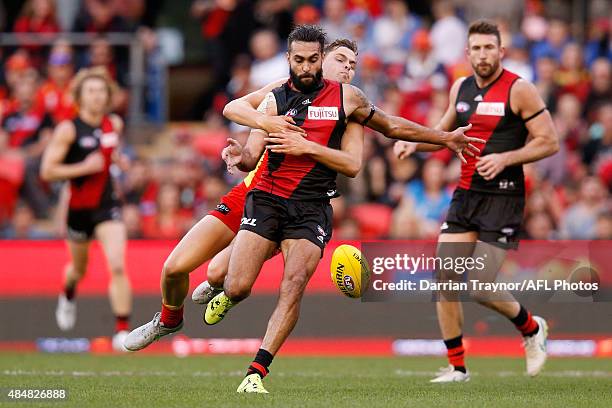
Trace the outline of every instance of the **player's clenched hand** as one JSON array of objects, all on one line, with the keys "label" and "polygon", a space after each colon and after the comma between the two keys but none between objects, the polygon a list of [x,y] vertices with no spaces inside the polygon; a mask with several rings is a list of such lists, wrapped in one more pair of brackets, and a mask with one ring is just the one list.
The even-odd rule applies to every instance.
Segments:
[{"label": "player's clenched hand", "polygon": [[479,158],[476,164],[476,168],[479,174],[486,180],[490,180],[494,178],[504,170],[507,165],[506,160],[506,156],[503,154],[492,153]]},{"label": "player's clenched hand", "polygon": [[105,164],[105,160],[103,154],[97,150],[87,155],[82,164],[85,174],[92,174],[102,172],[104,169]]},{"label": "player's clenched hand", "polygon": [[234,170],[237,165],[241,162],[242,158],[242,153],[243,149],[239,142],[231,138],[227,138],[228,145],[222,151],[222,157],[226,164],[227,170],[230,174],[234,174]]},{"label": "player's clenched hand", "polygon": [[309,150],[309,141],[305,139],[306,135],[305,133],[301,133],[289,131],[278,133],[270,133],[264,140],[269,143],[266,147],[270,152],[281,153],[299,156],[300,155],[308,154]]},{"label": "player's clenched hand", "polygon": [[281,133],[285,131],[292,131],[305,134],[304,130],[296,125],[294,119],[289,116],[282,115],[280,116],[267,116],[263,119],[262,128],[265,131],[270,134],[273,133]]},{"label": "player's clenched hand", "polygon": [[394,154],[401,160],[406,159],[415,152],[417,147],[417,143],[405,141],[396,141],[393,147]]},{"label": "player's clenched hand", "polygon": [[446,142],[446,147],[455,152],[463,163],[468,163],[462,153],[464,153],[475,158],[474,152],[480,152],[480,149],[473,145],[472,143],[486,143],[486,141],[482,139],[467,136],[465,133],[471,129],[472,125],[468,124],[468,126],[460,127],[449,133]]}]

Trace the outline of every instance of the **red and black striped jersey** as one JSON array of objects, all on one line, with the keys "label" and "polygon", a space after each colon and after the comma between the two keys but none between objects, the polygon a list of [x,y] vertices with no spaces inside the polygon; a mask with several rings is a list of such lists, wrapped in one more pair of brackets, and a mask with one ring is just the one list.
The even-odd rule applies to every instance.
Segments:
[{"label": "red and black striped jersey", "polygon": [[76,131],[76,136],[64,160],[65,164],[74,164],[82,161],[91,153],[98,150],[103,154],[105,162],[104,171],[94,174],[75,178],[70,180],[70,209],[92,209],[117,205],[118,200],[110,174],[110,167],[112,163],[112,155],[119,143],[119,136],[115,131],[109,117],[105,115],[99,127],[95,127],[86,123],[78,117],[73,120]]},{"label": "red and black striped jersey", "polygon": [[[482,156],[493,153],[500,153],[521,148],[525,145],[528,131],[522,118],[513,112],[510,106],[510,93],[512,86],[519,76],[504,69],[500,76],[493,82],[482,89],[478,87],[474,76],[470,76],[463,81],[459,89],[455,106],[456,114],[456,127],[467,126],[470,122],[473,126],[468,135],[486,140],[486,144],[476,156]],[[459,188],[481,192],[503,194],[524,194],[524,175],[522,165],[511,166],[507,167],[497,176],[493,179],[488,181],[481,177],[476,170],[477,159],[466,155],[467,164],[462,164]]]},{"label": "red and black striped jersey", "polygon": [[[313,92],[306,94],[292,90],[288,82],[272,91],[276,101],[278,114],[291,116],[299,127],[306,131],[308,140],[335,149],[340,149],[342,137],[346,127],[346,117],[343,106],[342,84],[334,81],[322,80],[320,86]],[[261,174],[261,178],[255,188],[285,198],[307,200],[327,199],[337,196],[336,185],[337,172],[316,161],[308,156],[295,156],[269,152],[267,162]]]}]

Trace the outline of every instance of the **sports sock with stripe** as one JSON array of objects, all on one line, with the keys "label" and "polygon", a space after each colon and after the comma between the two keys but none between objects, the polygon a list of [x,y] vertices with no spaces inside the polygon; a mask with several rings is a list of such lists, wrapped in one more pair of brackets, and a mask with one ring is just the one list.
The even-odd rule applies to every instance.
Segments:
[{"label": "sports sock with stripe", "polygon": [[462,371],[460,372],[466,373],[466,370],[464,360],[464,348],[462,342],[462,334],[457,337],[445,340],[444,339],[444,343],[447,349],[447,355],[449,363],[453,366],[455,370]]},{"label": "sports sock with stripe", "polygon": [[259,375],[263,379],[269,372],[268,368],[271,364],[274,356],[266,350],[260,348],[257,353],[255,358],[249,367],[246,376],[254,373]]},{"label": "sports sock with stripe", "polygon": [[532,314],[528,311],[520,304],[520,310],[518,314],[515,318],[510,319],[515,326],[521,333],[524,337],[532,336],[538,333],[539,329],[538,323],[533,319]]}]

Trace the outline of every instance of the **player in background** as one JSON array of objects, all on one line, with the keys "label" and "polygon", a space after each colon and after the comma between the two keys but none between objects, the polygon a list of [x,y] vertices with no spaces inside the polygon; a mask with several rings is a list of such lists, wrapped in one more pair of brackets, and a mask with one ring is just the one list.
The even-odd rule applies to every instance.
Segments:
[{"label": "player in background", "polygon": [[69,180],[70,195],[67,222],[67,242],[70,254],[70,260],[65,268],[64,291],[59,295],[56,313],[58,327],[64,331],[72,329],[76,322],[77,312],[75,296],[78,283],[86,273],[90,240],[95,237],[100,242],[106,258],[110,274],[109,293],[111,307],[116,319],[116,325],[113,346],[116,350],[123,350],[123,341],[129,330],[129,318],[132,308],[132,298],[130,285],[125,269],[126,230],[121,218],[120,204],[110,172],[110,167],[116,155],[123,124],[119,117],[109,112],[115,85],[104,68],[94,68],[80,70],[74,79],[72,91],[79,112],[75,119],[62,121],[57,126],[43,156],[40,175],[46,181]]},{"label": "player in background", "polygon": [[[454,193],[446,220],[442,226],[438,241],[438,257],[455,256],[487,257],[486,269],[492,276],[486,279],[493,281],[505,258],[507,249],[516,249],[524,212],[525,196],[523,165],[552,155],[558,151],[558,139],[551,117],[534,85],[503,68],[501,63],[504,53],[498,28],[494,23],[480,19],[469,27],[467,55],[473,70],[473,76],[458,79],[450,89],[449,107],[438,125],[439,129],[450,129],[470,122],[473,126],[469,134],[487,140],[479,157],[470,157],[462,164],[460,183]],[[524,338],[527,375],[534,376],[538,374],[546,361],[547,324],[543,318],[530,314],[508,291],[493,296],[489,293],[473,293],[474,299],[483,305],[505,316],[513,323]],[[448,353],[449,366],[441,371],[432,382],[439,383],[470,380],[464,360],[464,349],[462,341],[463,312],[461,303],[451,295],[443,293],[436,305],[438,320]],[[406,157],[414,151],[433,151],[439,148],[433,145],[398,142],[394,148],[400,158]],[[441,280],[458,279],[454,271],[439,271]]]},{"label": "player in background", "polygon": [[[267,161],[267,155],[263,154],[257,168],[251,171],[244,180],[223,197],[220,204],[193,227],[178,244],[166,260],[162,272],[162,311],[155,314],[153,320],[134,330],[126,339],[125,345],[128,350],[134,351],[142,349],[163,336],[180,330],[183,325],[183,301],[187,294],[189,285],[189,273],[212,258],[208,268],[208,278],[214,285],[201,285],[194,292],[192,298],[199,303],[205,304],[222,290],[214,287],[222,288],[231,252],[231,243],[239,229],[247,193],[258,183]],[[328,46],[324,63],[327,77],[344,82],[350,82],[355,74],[356,54],[356,44],[348,40],[338,40]],[[354,176],[361,165],[352,158],[356,155],[361,156],[361,152],[353,152],[353,146],[361,146],[363,142],[363,129],[361,125],[353,123],[348,126],[344,137],[346,141],[344,156],[339,164],[338,171],[348,176]],[[262,123],[272,133],[288,128],[303,134],[303,130],[280,116],[268,116]],[[269,92],[287,80],[282,79],[265,87]],[[323,155],[337,152],[325,147]]]}]

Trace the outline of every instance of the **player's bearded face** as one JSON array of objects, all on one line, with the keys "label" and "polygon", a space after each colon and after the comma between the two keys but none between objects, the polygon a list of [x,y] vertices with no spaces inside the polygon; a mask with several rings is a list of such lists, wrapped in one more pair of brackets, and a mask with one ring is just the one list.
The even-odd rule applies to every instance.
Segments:
[{"label": "player's bearded face", "polygon": [[321,82],[323,74],[322,71],[322,49],[318,42],[306,42],[296,41],[291,44],[287,55],[290,69],[290,78],[295,88],[303,93],[309,93],[315,90]]},{"label": "player's bearded face", "polygon": [[473,69],[478,76],[485,79],[490,77],[496,72],[499,67],[499,60],[497,60],[492,63],[484,62],[478,62],[476,65],[472,64]]},{"label": "player's bearded face", "polygon": [[468,55],[470,62],[475,74],[483,79],[487,79],[497,72],[500,66],[500,62],[503,55],[503,50],[498,43],[497,37],[493,35],[474,34],[469,38],[468,47]]},{"label": "player's bearded face", "polygon": [[315,90],[321,82],[323,73],[322,74],[322,69],[319,65],[319,67],[315,72],[301,73],[294,71],[293,67],[290,67],[290,77],[293,84],[300,92],[305,93],[309,93]]}]

